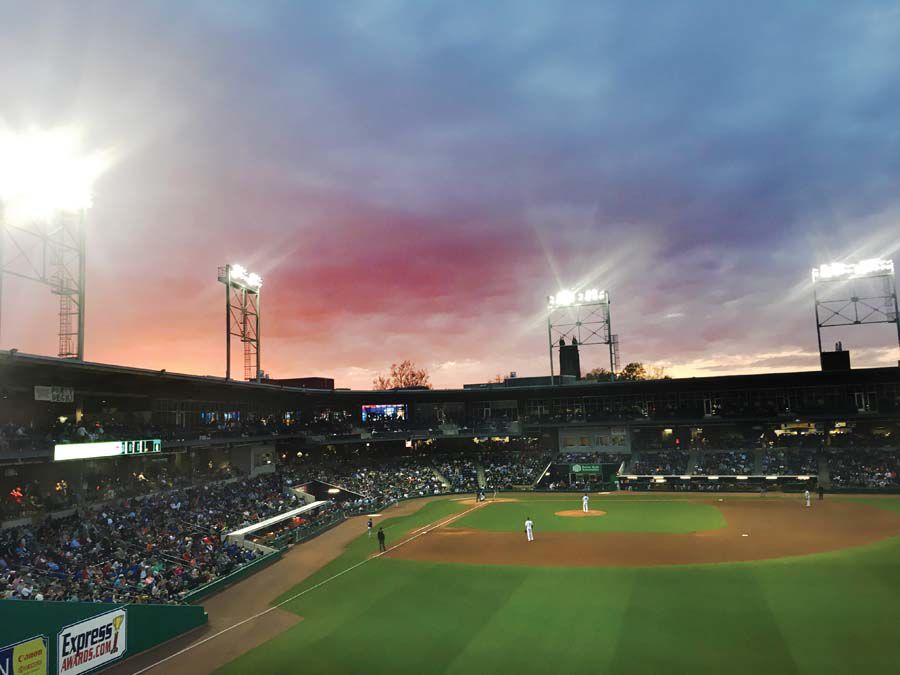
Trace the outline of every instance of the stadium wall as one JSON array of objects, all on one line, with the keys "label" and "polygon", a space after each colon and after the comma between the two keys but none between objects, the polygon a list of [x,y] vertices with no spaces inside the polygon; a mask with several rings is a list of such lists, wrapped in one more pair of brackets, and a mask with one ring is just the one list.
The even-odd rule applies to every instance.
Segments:
[{"label": "stadium wall", "polygon": [[[96,667],[87,663],[59,670],[57,655],[60,645],[60,634],[65,628],[68,635],[77,635],[82,627],[93,629],[99,626],[100,632],[93,633],[102,638],[103,620],[91,621],[108,613],[113,618],[123,612],[126,641],[126,648],[123,655],[106,659],[99,657],[97,667],[112,665],[146,650],[150,649],[206,624],[209,619],[202,606],[156,605],[123,605],[107,603],[90,603],[18,601],[0,600],[0,655],[7,646],[40,636],[46,637],[46,670],[35,668],[34,673],[79,673]],[[100,645],[95,636],[95,645]]]}]

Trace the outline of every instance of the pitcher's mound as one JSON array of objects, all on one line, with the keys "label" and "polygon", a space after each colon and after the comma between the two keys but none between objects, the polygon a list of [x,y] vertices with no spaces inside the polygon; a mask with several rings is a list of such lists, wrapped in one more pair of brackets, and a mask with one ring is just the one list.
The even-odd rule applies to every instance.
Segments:
[{"label": "pitcher's mound", "polygon": [[556,512],[554,515],[564,517],[597,517],[606,515],[606,511],[592,509],[587,512],[580,510],[565,510]]}]

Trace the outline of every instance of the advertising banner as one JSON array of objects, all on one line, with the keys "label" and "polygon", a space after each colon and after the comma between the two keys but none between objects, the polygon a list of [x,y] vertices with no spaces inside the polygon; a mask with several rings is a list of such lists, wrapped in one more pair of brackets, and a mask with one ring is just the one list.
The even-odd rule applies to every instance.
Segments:
[{"label": "advertising banner", "polygon": [[46,637],[38,636],[15,644],[0,648],[0,675],[47,675],[47,664],[48,654]]},{"label": "advertising banner", "polygon": [[571,473],[600,474],[600,464],[572,464],[570,468]]},{"label": "advertising banner", "polygon": [[125,609],[118,609],[63,628],[58,634],[57,647],[58,675],[76,675],[87,672],[121,658],[125,654],[126,648],[127,615]]}]

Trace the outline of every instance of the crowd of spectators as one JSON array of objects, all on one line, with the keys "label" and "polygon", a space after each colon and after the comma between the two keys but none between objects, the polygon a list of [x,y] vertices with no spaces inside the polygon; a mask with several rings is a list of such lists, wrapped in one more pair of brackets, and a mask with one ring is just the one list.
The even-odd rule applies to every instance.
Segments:
[{"label": "crowd of spectators", "polygon": [[381,503],[414,497],[441,494],[444,490],[429,461],[420,458],[404,457],[362,462],[348,458],[304,462],[288,469],[287,481],[295,484],[311,480],[318,480],[357,493],[361,497],[342,503],[345,509],[356,510]]},{"label": "crowd of spectators", "polygon": [[628,473],[640,475],[680,475],[686,472],[689,455],[686,451],[678,450],[664,450],[666,451],[645,452],[637,453],[632,460],[631,466],[627,469]]},{"label": "crowd of spectators", "polygon": [[695,464],[690,472],[695,475],[750,475],[753,471],[755,459],[754,452],[750,450],[735,450],[733,451],[724,451],[704,452],[697,455]]},{"label": "crowd of spectators", "polygon": [[478,486],[477,468],[476,463],[473,459],[462,457],[449,457],[438,463],[437,468],[441,475],[449,481],[451,491],[456,492],[470,492],[475,490]]},{"label": "crowd of spectators", "polygon": [[768,449],[762,459],[762,473],[768,475],[810,475],[818,475],[818,462],[816,450],[808,449]]},{"label": "crowd of spectators", "polygon": [[828,458],[832,484],[836,487],[881,489],[888,488],[900,488],[900,481],[897,476],[900,472],[900,456],[894,452],[870,449],[856,449],[852,453],[844,452],[832,452]]},{"label": "crowd of spectators", "polygon": [[524,452],[519,453],[512,452],[489,455],[483,459],[483,463],[486,485],[493,489],[510,489],[515,486],[530,486],[535,483],[550,462],[550,457],[544,453]]},{"label": "crowd of spectators", "polygon": [[187,490],[175,490],[143,498],[115,500],[96,509],[83,508],[64,518],[45,517],[40,523],[0,530],[0,597],[16,599],[123,602],[128,601],[172,602],[180,600],[189,591],[209,583],[259,556],[256,552],[225,542],[223,535],[230,528],[281,511],[292,499],[278,490],[279,476],[213,483]]}]

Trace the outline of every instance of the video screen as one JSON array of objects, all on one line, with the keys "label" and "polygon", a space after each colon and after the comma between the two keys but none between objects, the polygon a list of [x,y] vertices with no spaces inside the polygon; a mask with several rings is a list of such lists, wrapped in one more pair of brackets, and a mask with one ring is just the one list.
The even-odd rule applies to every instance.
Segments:
[{"label": "video screen", "polygon": [[397,420],[405,420],[407,416],[406,404],[393,404],[391,405],[362,405],[362,421]]}]

